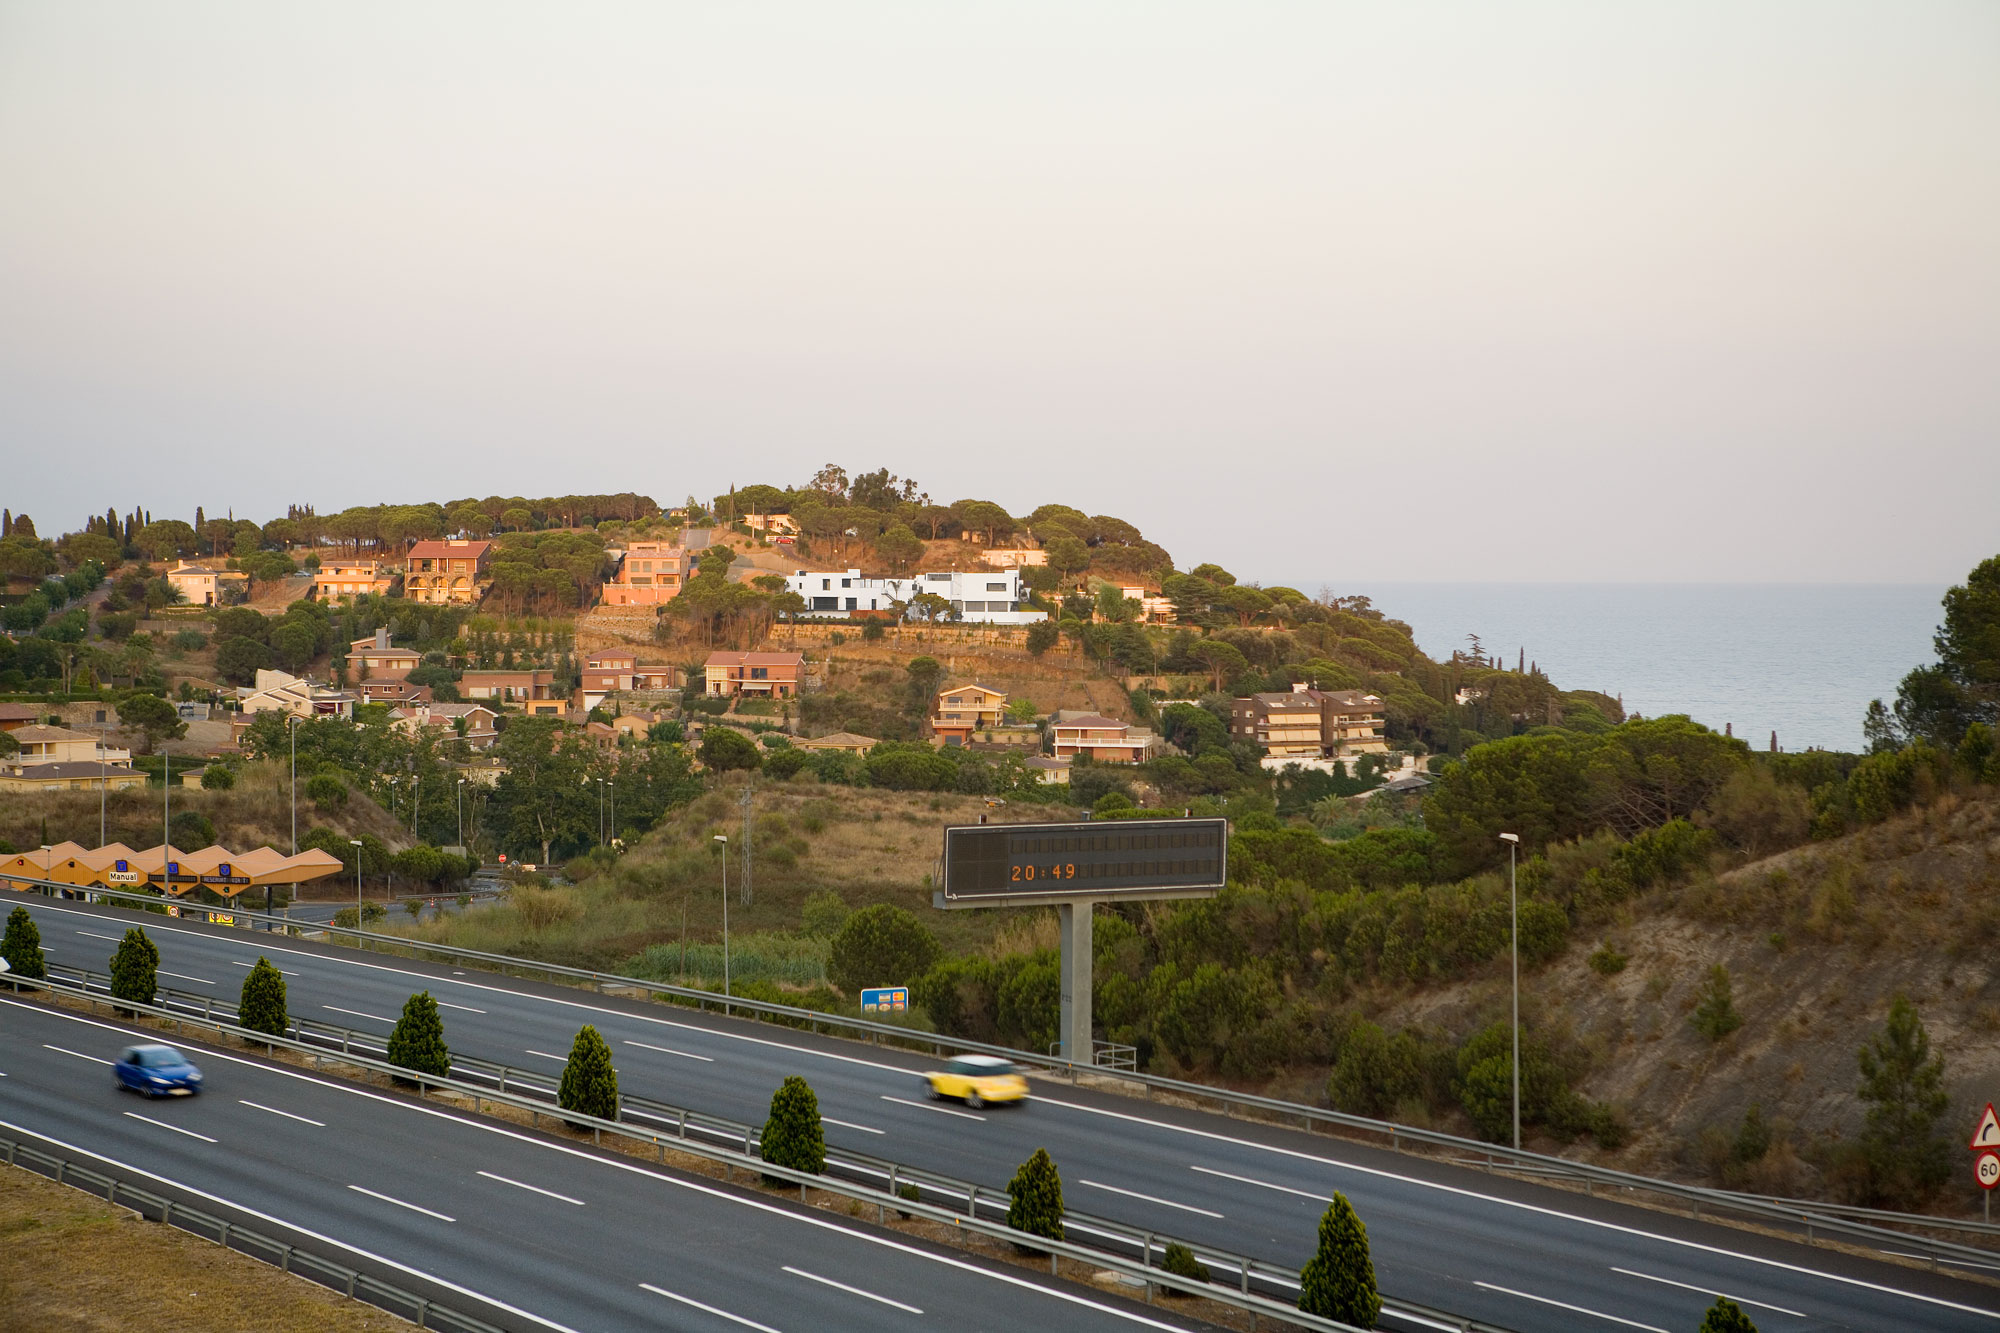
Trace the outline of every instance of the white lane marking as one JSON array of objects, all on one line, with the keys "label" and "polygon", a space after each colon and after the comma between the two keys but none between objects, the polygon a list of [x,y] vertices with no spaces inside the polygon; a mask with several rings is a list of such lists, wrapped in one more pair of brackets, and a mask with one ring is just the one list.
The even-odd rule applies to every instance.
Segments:
[{"label": "white lane marking", "polygon": [[1792,1309],[1750,1299],[1714,1289],[1702,1287],[1620,1267],[1612,1267],[1613,1272],[1706,1295],[1726,1298],[1739,1305],[1757,1307],[1800,1318],[1808,1318],[1807,1314]]},{"label": "white lane marking", "polygon": [[81,930],[80,929],[75,932],[79,935],[122,943],[122,937],[118,936],[105,935],[100,933]]},{"label": "white lane marking", "polygon": [[659,1052],[703,1062],[715,1062],[713,1057],[709,1057],[675,1049],[627,1039],[622,1044],[652,1051]]},{"label": "white lane marking", "polygon": [[215,1138],[188,1130],[164,1121],[160,1121],[138,1113],[128,1111],[123,1113],[128,1117],[213,1144],[219,1141]]},{"label": "white lane marking", "polygon": [[1206,1209],[1187,1205],[1126,1189],[1101,1183],[1082,1178],[1079,1183],[1093,1188],[1135,1199],[1188,1212],[1215,1219],[1222,1219],[1225,1215]]},{"label": "white lane marking", "polygon": [[916,1315],[921,1315],[925,1312],[918,1307],[788,1265],[783,1267],[782,1271]]},{"label": "white lane marking", "polygon": [[653,1284],[641,1282],[640,1288],[734,1323],[764,1333],[781,1333],[777,1329],[679,1294]]},{"label": "white lane marking", "polygon": [[286,1228],[300,1235],[431,1283],[558,1333],[580,1333],[571,1328],[465,1286],[277,1216],[200,1189],[180,1181],[10,1122],[0,1121],[0,1125],[174,1188],[273,1225]]},{"label": "white lane marking", "polygon": [[455,1223],[455,1218],[351,1183],[347,1188],[351,1190],[397,1206],[429,1216],[448,1223]]},{"label": "white lane marking", "polygon": [[240,1104],[272,1114],[318,1127],[326,1127],[324,1122],[299,1115],[260,1103],[244,1099],[238,1099]]},{"label": "white lane marking", "polygon": [[367,1013],[344,1008],[337,1006],[323,1004],[322,1008],[326,1010],[385,1023],[394,1023],[398,1021]]},{"label": "white lane marking", "polygon": [[[229,960],[232,965],[242,967],[247,969],[254,968],[254,963],[237,960]],[[282,975],[295,977],[301,975],[299,972],[285,969],[277,969]]]},{"label": "white lane marking", "polygon": [[107,1066],[112,1065],[113,1061],[104,1059],[61,1047],[43,1043],[44,1048],[61,1053],[70,1055],[77,1058]]},{"label": "white lane marking", "polygon": [[1331,1203],[1330,1195],[1277,1184],[1197,1165],[1189,1168],[1197,1172],[1296,1196],[1323,1203]]},{"label": "white lane marking", "polygon": [[885,1130],[875,1127],[836,1119],[822,1115],[821,1119],[823,1123],[830,1124],[846,1128],[879,1135],[886,1134]]},{"label": "white lane marking", "polygon": [[480,1169],[477,1175],[577,1206],[586,1206],[584,1201]]},{"label": "white lane marking", "polygon": [[484,1015],[489,1011],[486,1010],[439,1000],[435,1002],[442,1008],[447,1008]]},{"label": "white lane marking", "polygon": [[981,1121],[986,1120],[985,1116],[973,1113],[892,1096],[884,1094],[880,1099],[886,1101],[920,1109]]},{"label": "white lane marking", "polygon": [[161,969],[156,969],[160,975],[193,982],[200,984],[212,986],[218,984],[206,979],[168,971]]},{"label": "white lane marking", "polygon": [[[663,1176],[639,1164],[607,1157],[486,1122],[286,1067],[212,1050],[208,1057],[435,1119],[563,1155],[602,1168],[627,1172],[662,1186],[686,1190],[928,1262],[1164,1333],[1184,1333],[1180,1326],[1070,1290],[1006,1272],[984,1269],[968,1260],[930,1251],[870,1230],[848,1226],[827,1217],[796,1212],[791,1207],[740,1195],[698,1180]],[[11,1122],[0,1120],[0,1129],[15,1130],[230,1207],[463,1294],[562,1333],[577,1331],[450,1281],[179,1182]],[[0,997],[0,1007],[15,1008],[129,1037],[132,1030],[80,1015],[50,1010],[26,1002]]]},{"label": "white lane marking", "polygon": [[1664,1329],[1596,1311],[1580,1306],[1476,1280],[1475,1285],[1481,1288],[1513,1296],[1557,1308],[1594,1317],[1628,1327],[1643,1330],[1647,1333],[1670,1333]]},{"label": "white lane marking", "polygon": [[530,1049],[526,1049],[525,1053],[529,1055],[565,1063],[566,1065],[568,1057],[559,1055],[555,1055],[537,1050]]}]

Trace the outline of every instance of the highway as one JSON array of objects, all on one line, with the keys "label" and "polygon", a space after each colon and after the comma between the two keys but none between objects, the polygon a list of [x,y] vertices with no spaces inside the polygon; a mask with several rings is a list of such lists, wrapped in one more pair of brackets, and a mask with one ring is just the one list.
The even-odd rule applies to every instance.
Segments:
[{"label": "highway", "polygon": [[1345,1191],[1367,1224],[1382,1288],[1403,1298],[1522,1330],[1693,1330],[1717,1293],[1739,1300],[1764,1330],[2000,1330],[2000,1292],[1978,1283],[1484,1174],[1470,1169],[1267,1126],[1041,1081],[1028,1107],[976,1111],[927,1102],[919,1075],[927,1058],[809,1034],[462,969],[27,896],[53,961],[102,970],[126,921],[142,920],[162,950],[162,984],[235,1001],[244,971],[262,950],[286,971],[292,1013],[386,1036],[409,993],[426,987],[439,999],[453,1052],[556,1073],[580,1024],[595,1023],[616,1053],[623,1091],[758,1124],[784,1075],[802,1073],[818,1091],[829,1144],[1003,1188],[1017,1165],[1040,1145],[1057,1159],[1071,1207],[1274,1262],[1301,1265],[1310,1254],[1318,1218],[1333,1190]]},{"label": "highway", "polygon": [[1161,1312],[697,1177],[662,1170],[288,1067],[182,1043],[204,1068],[205,1090],[198,1097],[150,1100],[114,1088],[109,1062],[134,1036],[127,1026],[0,996],[0,1133],[38,1136],[84,1164],[96,1158],[133,1183],[289,1240],[502,1327],[555,1330],[877,1330],[899,1328],[1177,1331],[1196,1326]]}]

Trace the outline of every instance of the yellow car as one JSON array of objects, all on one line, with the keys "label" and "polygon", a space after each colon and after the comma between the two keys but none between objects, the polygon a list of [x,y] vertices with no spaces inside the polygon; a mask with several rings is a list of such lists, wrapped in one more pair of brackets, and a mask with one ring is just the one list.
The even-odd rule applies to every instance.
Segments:
[{"label": "yellow car", "polygon": [[978,1108],[989,1104],[1024,1101],[1028,1093],[1028,1083],[1012,1063],[1002,1058],[984,1055],[968,1055],[951,1059],[944,1069],[927,1073],[931,1098],[935,1100],[950,1098],[961,1100],[968,1106]]}]

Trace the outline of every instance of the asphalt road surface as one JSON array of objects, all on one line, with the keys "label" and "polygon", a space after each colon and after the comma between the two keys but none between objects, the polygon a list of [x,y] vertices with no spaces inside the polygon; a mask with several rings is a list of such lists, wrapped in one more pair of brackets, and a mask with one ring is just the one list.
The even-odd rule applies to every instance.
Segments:
[{"label": "asphalt road surface", "polygon": [[528,1330],[878,1330],[900,1328],[1176,1331],[1197,1326],[1146,1307],[697,1177],[669,1172],[314,1074],[183,1042],[206,1076],[200,1096],[154,1100],[114,1088],[110,1061],[135,1037],[127,1026],[0,996],[0,1127],[49,1141],[70,1157],[107,1163],[128,1181],[289,1240],[500,1326]]},{"label": "asphalt road surface", "polygon": [[921,1076],[928,1058],[831,1038],[484,973],[27,896],[53,961],[103,970],[126,920],[141,919],[162,951],[162,984],[235,1001],[244,972],[262,950],[287,972],[291,1013],[386,1036],[409,993],[428,988],[439,1001],[453,1052],[557,1074],[580,1024],[594,1023],[615,1051],[622,1090],[740,1121],[762,1123],[772,1092],[787,1074],[803,1074],[817,1091],[830,1144],[1003,1189],[1021,1160],[1045,1146],[1060,1166],[1070,1207],[1277,1263],[1299,1266],[1311,1255],[1317,1221],[1334,1189],[1346,1193],[1367,1225],[1382,1289],[1402,1298],[1522,1330],[1691,1332],[1718,1293],[1738,1300],[1764,1330],[2000,1330],[2000,1292],[1983,1284],[1521,1182],[1377,1149],[1040,1080],[1027,1106],[979,1111],[928,1102]]}]

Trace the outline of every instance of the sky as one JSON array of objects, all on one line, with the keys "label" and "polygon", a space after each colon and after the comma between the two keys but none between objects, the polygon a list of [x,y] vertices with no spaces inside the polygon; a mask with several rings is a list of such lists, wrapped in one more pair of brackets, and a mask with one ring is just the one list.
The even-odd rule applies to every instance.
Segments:
[{"label": "sky", "polygon": [[1985,0],[1561,3],[808,2],[173,4],[0,1],[0,500],[53,534],[109,507],[270,518],[285,508],[635,489],[667,503],[748,483],[801,484],[824,462],[913,476],[934,499],[990,498],[1019,513],[1051,500],[1129,519],[1180,559],[1309,589],[1368,581],[1956,581],[2000,539],[2000,6]]}]

